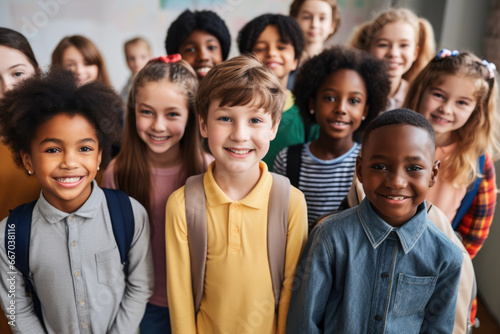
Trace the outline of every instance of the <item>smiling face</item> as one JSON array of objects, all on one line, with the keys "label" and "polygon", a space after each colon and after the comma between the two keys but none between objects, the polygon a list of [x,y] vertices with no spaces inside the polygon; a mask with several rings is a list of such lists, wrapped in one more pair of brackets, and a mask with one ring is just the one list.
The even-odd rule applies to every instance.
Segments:
[{"label": "smiling face", "polygon": [[453,75],[448,75],[441,78],[440,84],[430,86],[425,89],[420,100],[419,106],[417,111],[429,120],[434,129],[436,136],[436,144],[439,146],[449,145],[453,142],[452,133],[463,126],[470,117],[475,108],[477,103],[474,94],[477,91],[475,78]]},{"label": "smiling face", "polygon": [[388,67],[388,74],[390,78],[401,78],[411,67],[418,55],[418,47],[416,43],[417,38],[415,29],[408,23],[404,21],[397,21],[384,25],[370,44],[369,52],[377,58],[383,60],[387,61]]},{"label": "smiling face", "polygon": [[91,184],[96,175],[98,166],[100,165],[102,153],[100,149],[95,129],[87,119],[79,115],[71,116],[62,112],[39,126],[31,143],[31,154],[23,152],[21,154],[25,168],[34,173],[41,185],[43,194],[46,200],[56,208],[64,212],[73,212],[83,205],[90,195],[92,189]]},{"label": "smiling face", "polygon": [[346,147],[350,148],[353,144],[352,134],[360,125],[362,121],[362,117],[366,116],[368,109],[366,102],[368,97],[364,80],[356,71],[347,69],[340,69],[328,75],[319,88],[315,100],[311,102],[311,107],[314,111],[316,120],[320,127],[320,137],[334,138],[341,141],[345,142]]},{"label": "smiling face", "polygon": [[202,30],[194,30],[182,43],[179,47],[179,52],[184,60],[186,60],[195,70],[199,80],[203,78],[212,67],[222,62],[222,49],[219,40],[214,36]]},{"label": "smiling face", "polygon": [[13,88],[19,82],[29,77],[35,73],[35,69],[24,54],[18,50],[2,45],[0,45],[0,100],[5,93]]},{"label": "smiling face", "polygon": [[358,157],[356,163],[356,173],[363,186],[366,196],[380,217],[390,225],[394,227],[401,226],[415,215],[417,207],[425,200],[429,187],[433,186],[437,178],[439,162],[434,162],[434,144],[425,129],[407,125],[391,125],[378,128],[372,131],[362,149],[362,157]]},{"label": "smiling face", "polygon": [[332,19],[332,8],[328,3],[322,0],[307,0],[301,6],[296,19],[301,28],[304,33],[306,44],[312,44],[323,43],[331,33],[332,35],[335,30],[335,25]]},{"label": "smiling face", "polygon": [[213,100],[209,107],[206,122],[200,116],[200,128],[202,136],[208,139],[208,143],[211,151],[216,161],[214,174],[223,175],[240,175],[245,174],[251,177],[259,176],[259,162],[267,153],[269,149],[270,141],[275,138],[279,123],[278,121],[273,125],[271,114],[260,108],[251,105],[228,107],[230,106],[219,107],[220,100]]},{"label": "smiling face", "polygon": [[138,42],[127,46],[126,51],[126,57],[127,65],[134,75],[135,75],[144,67],[151,57],[150,51],[147,45],[143,42]]},{"label": "smiling face", "polygon": [[89,64],[85,59],[83,55],[77,48],[73,46],[69,46],[64,52],[62,58],[62,66],[67,69],[75,73],[77,77],[79,85],[82,85],[97,80],[99,71],[97,64]]},{"label": "smiling face", "polygon": [[256,41],[252,51],[255,52],[261,62],[273,71],[281,81],[283,87],[286,87],[290,72],[296,69],[299,61],[295,57],[295,51],[292,44],[283,42],[276,26],[272,25],[268,25],[262,32]]},{"label": "smiling face", "polygon": [[137,133],[147,146],[149,161],[154,167],[163,168],[167,167],[174,161],[178,161],[177,159],[180,153],[180,141],[183,137],[189,114],[187,100],[179,85],[166,81],[152,82],[139,89],[136,96],[135,112]]}]

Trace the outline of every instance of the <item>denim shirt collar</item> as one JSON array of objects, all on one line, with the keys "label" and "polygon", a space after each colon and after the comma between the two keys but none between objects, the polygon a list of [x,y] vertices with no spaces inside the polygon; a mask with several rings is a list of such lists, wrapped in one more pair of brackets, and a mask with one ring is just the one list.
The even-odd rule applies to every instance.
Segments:
[{"label": "denim shirt collar", "polygon": [[417,212],[412,218],[399,228],[395,228],[386,223],[374,210],[370,202],[365,197],[358,207],[357,212],[363,228],[373,248],[375,249],[384,242],[387,237],[393,232],[397,235],[401,244],[405,254],[408,254],[419,239],[427,227],[427,212],[425,202],[421,203],[417,208]]}]

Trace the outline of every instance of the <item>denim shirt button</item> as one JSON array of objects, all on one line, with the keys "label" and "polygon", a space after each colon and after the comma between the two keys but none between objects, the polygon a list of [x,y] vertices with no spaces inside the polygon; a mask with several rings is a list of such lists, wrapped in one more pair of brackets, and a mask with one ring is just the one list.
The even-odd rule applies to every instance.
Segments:
[{"label": "denim shirt button", "polygon": [[385,272],[381,274],[382,279],[383,278],[387,278],[389,276],[387,272]]},{"label": "denim shirt button", "polygon": [[382,320],[382,316],[378,315],[377,315],[373,318],[377,321],[378,321]]}]

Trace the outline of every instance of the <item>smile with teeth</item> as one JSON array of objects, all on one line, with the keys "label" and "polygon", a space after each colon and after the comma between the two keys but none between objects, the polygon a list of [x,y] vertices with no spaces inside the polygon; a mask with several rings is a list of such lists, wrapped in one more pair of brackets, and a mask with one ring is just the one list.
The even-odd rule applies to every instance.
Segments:
[{"label": "smile with teeth", "polygon": [[437,121],[447,123],[449,123],[452,122],[448,120],[435,115],[432,115],[433,118]]},{"label": "smile with teeth", "polygon": [[163,141],[168,139],[169,137],[170,136],[161,137],[157,137],[150,134],[147,135],[151,136],[149,137],[156,141]]},{"label": "smile with teeth", "polygon": [[407,197],[401,196],[390,196],[386,195],[385,197],[392,200],[401,201],[405,199]]},{"label": "smile with teeth", "polygon": [[63,183],[73,183],[78,181],[82,179],[82,177],[70,177],[66,178],[56,178],[57,181]]},{"label": "smile with teeth", "polygon": [[212,68],[210,67],[202,67],[197,69],[196,68],[196,72],[201,74],[205,74]]},{"label": "smile with teeth", "polygon": [[252,151],[251,149],[243,149],[237,150],[239,149],[233,149],[227,148],[225,149],[233,153],[238,154],[246,154]]}]

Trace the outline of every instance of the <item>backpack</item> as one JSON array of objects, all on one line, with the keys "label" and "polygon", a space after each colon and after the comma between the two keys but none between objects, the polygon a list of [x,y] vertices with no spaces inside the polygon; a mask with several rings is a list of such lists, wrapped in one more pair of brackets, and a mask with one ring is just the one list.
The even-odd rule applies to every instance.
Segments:
[{"label": "backpack", "polygon": [[[199,310],[203,294],[207,252],[207,241],[206,200],[203,182],[204,174],[188,177],[185,187],[185,198],[190,200],[186,202],[186,219],[191,265],[191,279],[195,309],[195,315]],[[286,244],[288,229],[288,219],[290,192],[290,181],[285,177],[271,172],[273,178],[268,209],[268,226],[267,235],[268,257],[275,302],[275,309],[277,313],[282,284],[284,279]]]},{"label": "backpack", "polygon": [[[30,278],[29,257],[30,235],[33,209],[37,201],[35,201],[19,206],[11,211],[7,221],[5,233],[5,250],[9,257],[13,255],[15,260],[15,266],[22,274],[24,279],[27,292],[31,294],[33,300],[35,312],[43,326],[43,320],[40,300],[35,291]],[[131,202],[127,194],[119,190],[101,188],[104,192],[107,202],[112,224],[113,232],[120,254],[121,261],[124,266],[124,271],[127,276],[129,261],[128,256],[134,233],[135,224]]]},{"label": "backpack", "polygon": [[300,169],[302,161],[302,155],[301,155],[303,144],[293,145],[288,147],[287,153],[287,157],[286,176],[290,179],[290,183],[294,186],[298,188],[299,178]]}]

